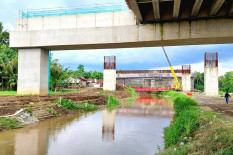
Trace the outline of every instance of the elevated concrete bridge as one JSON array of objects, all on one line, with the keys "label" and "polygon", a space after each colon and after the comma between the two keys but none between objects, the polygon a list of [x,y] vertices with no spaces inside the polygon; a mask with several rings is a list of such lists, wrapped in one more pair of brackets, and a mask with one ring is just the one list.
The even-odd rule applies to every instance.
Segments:
[{"label": "elevated concrete bridge", "polygon": [[[210,0],[195,0],[190,16],[188,11],[186,11],[185,6],[190,4],[182,0],[177,0],[165,2],[165,0],[154,0],[150,1],[142,0],[129,0],[129,5],[133,11],[129,10],[97,13],[60,15],[54,16],[51,12],[50,16],[43,15],[39,16],[33,16],[26,14],[26,18],[20,18],[16,20],[15,31],[10,33],[10,46],[19,49],[18,94],[29,94],[48,95],[48,64],[49,50],[70,50],[93,49],[127,48],[142,47],[185,45],[213,44],[228,43],[233,43],[233,31],[232,7],[228,7],[230,1],[226,0],[215,0],[211,2],[211,8],[205,6],[210,3]],[[153,9],[148,9],[152,6]],[[172,13],[172,19],[170,17]],[[187,18],[185,15],[189,15]],[[192,18],[193,16],[198,18]]]}]

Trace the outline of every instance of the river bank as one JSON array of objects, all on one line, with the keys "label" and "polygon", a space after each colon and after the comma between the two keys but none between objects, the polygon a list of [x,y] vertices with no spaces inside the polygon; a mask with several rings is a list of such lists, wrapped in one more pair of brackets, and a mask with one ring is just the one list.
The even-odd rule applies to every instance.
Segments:
[{"label": "river bank", "polygon": [[[104,108],[108,106],[109,98],[113,98],[120,102],[124,102],[126,98],[132,97],[134,95],[126,88],[122,88],[112,92],[104,91],[99,88],[88,88],[77,92],[73,92],[61,94],[52,95],[44,97],[34,96],[0,96],[0,131],[4,131],[7,130],[21,127],[30,124],[29,121],[25,123],[21,121],[22,118],[27,117],[33,116],[39,121],[45,120],[50,118],[71,115],[73,115],[87,111],[92,111]],[[11,117],[8,117],[22,110],[24,109],[22,116],[20,116],[20,120],[15,116],[11,121]],[[9,119],[1,118],[2,117],[6,117]],[[114,102],[113,100],[109,102]],[[30,123],[35,123],[35,121]],[[15,125],[11,125],[14,123]],[[16,121],[19,120],[19,122]]]},{"label": "river bank", "polygon": [[0,154],[47,154],[51,155],[64,154],[109,154],[113,155],[126,154],[142,155],[143,154],[154,154],[159,152],[158,149],[164,149],[163,129],[169,126],[173,112],[173,104],[169,103],[162,99],[150,96],[138,96],[135,100],[131,99],[127,99],[128,101],[118,106],[115,106],[94,111],[80,113],[73,115],[52,118],[30,125],[25,126],[24,128],[0,132],[0,137],[1,141],[0,146]]},{"label": "river bank", "polygon": [[159,153],[162,154],[233,154],[233,127],[232,123],[228,119],[221,115],[210,111],[203,110],[199,104],[193,99],[183,94],[176,92],[165,92],[161,94],[164,95],[169,96],[174,104],[175,116],[174,114],[173,120],[168,128],[165,129],[165,150]]}]

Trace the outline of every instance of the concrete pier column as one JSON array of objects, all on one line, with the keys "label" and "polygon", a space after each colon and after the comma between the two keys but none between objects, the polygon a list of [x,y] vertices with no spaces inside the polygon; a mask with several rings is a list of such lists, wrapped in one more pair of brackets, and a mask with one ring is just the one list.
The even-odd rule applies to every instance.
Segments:
[{"label": "concrete pier column", "polygon": [[105,56],[104,59],[104,64],[103,81],[103,90],[108,90],[112,91],[116,90],[116,57],[114,56]]},{"label": "concrete pier column", "polygon": [[183,91],[190,92],[191,90],[191,74],[182,74],[182,81]]},{"label": "concrete pier column", "polygon": [[20,95],[39,95],[41,96],[48,95],[48,73],[49,51],[44,49],[38,48],[34,48],[32,49],[19,49],[18,52],[18,79],[17,94]]},{"label": "concrete pier column", "polygon": [[207,96],[215,96],[219,95],[218,78],[218,53],[205,53],[204,73],[204,91]]},{"label": "concrete pier column", "polygon": [[183,91],[190,92],[191,90],[191,65],[182,65],[182,83]]}]

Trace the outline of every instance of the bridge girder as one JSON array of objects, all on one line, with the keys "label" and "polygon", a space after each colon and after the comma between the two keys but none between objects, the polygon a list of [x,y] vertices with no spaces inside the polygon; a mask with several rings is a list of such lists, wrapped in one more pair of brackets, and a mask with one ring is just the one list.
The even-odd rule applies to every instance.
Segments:
[{"label": "bridge girder", "polygon": [[185,20],[195,20],[199,19],[218,18],[232,18],[233,12],[233,4],[232,0],[187,0],[189,1],[181,0],[128,0],[132,9],[136,16],[138,21],[142,23],[153,22],[164,22],[168,21]]}]

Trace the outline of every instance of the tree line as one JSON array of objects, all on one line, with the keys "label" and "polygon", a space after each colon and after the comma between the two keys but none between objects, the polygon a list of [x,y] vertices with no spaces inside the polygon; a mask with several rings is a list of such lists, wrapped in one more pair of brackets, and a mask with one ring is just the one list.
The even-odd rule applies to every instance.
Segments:
[{"label": "tree line", "polygon": [[[9,47],[9,32],[5,31],[3,31],[3,25],[1,21],[0,23],[0,90],[16,90],[17,88],[18,65],[18,50]],[[90,72],[85,71],[85,67],[83,65],[79,65],[76,70],[72,70],[61,65],[57,59],[53,60],[52,60],[51,64],[50,85],[50,89],[55,90],[59,90],[70,85],[69,78],[73,78],[75,79],[82,75],[83,78],[102,79],[103,79],[103,73],[96,71],[88,71]]]},{"label": "tree line", "polygon": [[[231,72],[226,72],[224,75],[219,77],[219,90],[221,93],[226,92],[233,92],[233,71],[229,71]],[[194,81],[194,89],[201,90],[199,91],[204,91],[204,73],[197,72],[193,73],[195,74]]]}]

